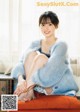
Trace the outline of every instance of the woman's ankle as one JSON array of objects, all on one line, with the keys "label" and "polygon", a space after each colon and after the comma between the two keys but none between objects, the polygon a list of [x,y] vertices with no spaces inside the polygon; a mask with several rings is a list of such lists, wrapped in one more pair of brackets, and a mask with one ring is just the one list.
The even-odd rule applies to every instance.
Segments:
[{"label": "woman's ankle", "polygon": [[26,80],[24,80],[22,75],[19,75],[18,78],[18,83],[25,81]]},{"label": "woman's ankle", "polygon": [[22,80],[18,80],[17,86],[19,86],[24,82],[26,81],[23,79]]}]

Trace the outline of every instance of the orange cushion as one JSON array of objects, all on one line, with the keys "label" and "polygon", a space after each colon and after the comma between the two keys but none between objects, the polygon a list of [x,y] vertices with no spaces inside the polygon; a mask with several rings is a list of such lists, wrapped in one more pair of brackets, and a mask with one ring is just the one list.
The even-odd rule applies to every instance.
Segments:
[{"label": "orange cushion", "polygon": [[24,102],[20,101],[19,101],[18,105],[19,103],[18,108],[19,110],[22,109],[20,110],[25,109],[23,110],[28,109],[80,109],[80,102],[76,97],[66,96],[61,96],[57,95],[56,97],[56,95],[52,96],[51,95],[49,96],[45,96],[37,97],[36,99],[29,101]]}]

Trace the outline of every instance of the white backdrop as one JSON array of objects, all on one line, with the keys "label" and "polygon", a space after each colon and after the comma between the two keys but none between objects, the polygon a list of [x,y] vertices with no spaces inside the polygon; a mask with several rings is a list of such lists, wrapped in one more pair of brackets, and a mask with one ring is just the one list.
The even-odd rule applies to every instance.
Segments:
[{"label": "white backdrop", "polygon": [[67,3],[65,2],[76,3],[80,3],[79,0],[50,0],[28,0],[0,0],[0,62],[2,62],[7,65],[11,65],[15,64],[18,60],[18,58],[24,50],[26,46],[27,48],[32,41],[43,37],[41,34],[40,29],[39,31],[38,20],[39,16],[45,11],[46,11],[50,10],[54,12],[58,15],[60,22],[59,27],[56,33],[57,37],[67,42],[67,43],[69,47],[69,56],[72,58],[76,58],[80,57],[80,43],[79,45],[80,39],[80,6],[37,6],[37,2],[43,3],[48,2],[46,3],[55,2],[62,2]]}]

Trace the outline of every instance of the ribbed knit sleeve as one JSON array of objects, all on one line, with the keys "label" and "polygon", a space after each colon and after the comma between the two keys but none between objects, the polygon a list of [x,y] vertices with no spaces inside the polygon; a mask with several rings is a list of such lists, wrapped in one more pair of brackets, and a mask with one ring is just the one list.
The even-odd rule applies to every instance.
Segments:
[{"label": "ribbed knit sleeve", "polygon": [[33,42],[32,42],[30,46],[26,49],[24,51],[18,62],[12,70],[11,75],[12,77],[17,79],[19,75],[24,75],[25,73],[24,67],[24,63],[30,52],[34,51],[38,48],[36,47],[40,47],[39,46],[40,41],[38,40]]}]

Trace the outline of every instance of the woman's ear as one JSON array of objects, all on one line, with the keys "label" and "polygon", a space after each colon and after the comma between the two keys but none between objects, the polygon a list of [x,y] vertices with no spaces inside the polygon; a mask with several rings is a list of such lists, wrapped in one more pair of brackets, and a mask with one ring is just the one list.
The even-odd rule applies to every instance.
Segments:
[{"label": "woman's ear", "polygon": [[58,26],[58,25],[56,25],[55,27],[57,30]]}]

